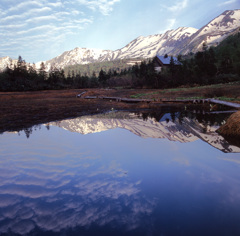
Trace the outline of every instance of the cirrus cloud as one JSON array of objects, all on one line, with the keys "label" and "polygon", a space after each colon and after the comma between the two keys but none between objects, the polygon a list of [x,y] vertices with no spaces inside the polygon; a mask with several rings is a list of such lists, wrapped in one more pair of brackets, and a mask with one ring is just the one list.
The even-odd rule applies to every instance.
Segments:
[{"label": "cirrus cloud", "polygon": [[184,0],[182,1],[177,1],[173,6],[167,7],[167,9],[173,12],[174,12],[178,13],[177,12],[182,10],[186,8],[188,5],[188,0]]},{"label": "cirrus cloud", "polygon": [[229,0],[224,2],[223,2],[218,5],[220,6],[229,5],[237,2],[237,0]]},{"label": "cirrus cloud", "polygon": [[[74,1],[72,0],[60,1],[42,0],[38,1],[34,0],[24,0],[16,5],[15,1],[7,1],[3,0],[0,4],[0,25],[1,29],[0,34],[1,38],[0,53],[0,57],[5,56],[8,49],[10,54],[6,55],[16,59],[18,55],[23,55],[24,58],[32,53],[38,46],[38,50],[43,56],[43,53],[47,47],[51,47],[48,53],[56,51],[64,45],[64,43],[66,46],[75,34],[74,39],[76,40],[83,37],[81,32],[95,22],[96,22],[98,16],[108,16],[113,10],[114,4],[121,0],[102,0],[98,1],[92,0],[91,1],[81,0]],[[49,59],[56,55],[52,53],[46,57]],[[59,36],[62,40],[56,40]],[[45,45],[42,44],[45,40]],[[29,59],[26,60],[30,62]]]}]

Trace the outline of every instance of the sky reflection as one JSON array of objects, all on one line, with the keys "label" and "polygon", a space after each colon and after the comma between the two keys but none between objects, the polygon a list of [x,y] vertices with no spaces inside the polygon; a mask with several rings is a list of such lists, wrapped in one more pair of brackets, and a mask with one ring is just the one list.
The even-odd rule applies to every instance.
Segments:
[{"label": "sky reflection", "polygon": [[240,153],[225,153],[198,139],[193,142],[171,142],[167,139],[141,138],[128,130],[120,128],[111,129],[103,132],[83,135],[66,130],[52,125],[50,130],[42,128],[32,133],[31,137],[27,139],[22,135],[6,133],[0,136],[0,233],[10,234],[10,232],[23,235],[42,235],[46,232],[59,235],[74,233],[73,235],[238,235],[240,228],[238,221],[240,217]]},{"label": "sky reflection", "polygon": [[[93,158],[90,156],[82,154],[82,148],[72,147],[81,151],[71,156],[71,152],[66,155],[59,155],[58,145],[53,144],[48,155],[45,151],[44,140],[40,143],[43,147],[42,153],[34,152],[34,137],[29,140],[24,140],[11,134],[6,134],[7,138],[3,139],[5,146],[13,137],[13,140],[18,139],[28,143],[28,147],[19,145],[18,151],[11,155],[11,148],[3,155],[8,158],[1,157],[1,168],[0,177],[1,181],[0,192],[1,198],[5,199],[5,203],[1,200],[1,216],[6,219],[0,227],[0,232],[5,232],[9,229],[15,233],[23,234],[28,233],[37,226],[43,230],[52,231],[58,231],[70,227],[82,226],[87,227],[93,223],[99,225],[104,225],[114,222],[120,222],[124,227],[133,229],[139,226],[139,219],[142,214],[151,214],[155,202],[147,201],[141,193],[140,185],[140,181],[129,181],[127,173],[115,159],[109,162],[102,161],[103,157],[98,154]],[[65,141],[66,147],[69,145]],[[11,195],[11,200],[7,197]],[[19,226],[24,224],[24,228]],[[63,138],[67,141],[69,138]],[[55,154],[53,150],[57,150]]]}]

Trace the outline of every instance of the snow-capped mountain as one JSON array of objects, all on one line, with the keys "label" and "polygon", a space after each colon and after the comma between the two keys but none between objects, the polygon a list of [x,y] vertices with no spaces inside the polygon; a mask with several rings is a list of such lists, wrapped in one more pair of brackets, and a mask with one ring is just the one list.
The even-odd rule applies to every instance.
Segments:
[{"label": "snow-capped mountain", "polygon": [[215,46],[222,41],[238,28],[240,27],[240,10],[228,10],[223,13],[204,26],[191,36],[184,48],[183,50],[180,50],[180,53],[185,54],[192,52],[194,53],[200,50],[202,50],[202,46],[204,42],[208,46]]},{"label": "snow-capped mountain", "polygon": [[17,60],[14,60],[7,56],[8,57],[1,57],[0,60],[0,71],[1,71],[8,67],[15,66],[13,65],[17,64]]},{"label": "snow-capped mountain", "polygon": [[207,46],[215,46],[238,28],[240,27],[240,10],[229,10],[221,14],[199,30],[191,27],[180,27],[175,30],[169,30],[163,34],[150,35],[145,37],[143,36],[138,37],[122,48],[114,51],[108,50],[90,49],[76,48],[71,51],[65,52],[61,55],[46,62],[49,69],[50,65],[58,67],[63,67],[75,64],[85,64],[94,62],[109,61],[117,59],[138,58],[151,58],[157,55],[163,55],[168,54],[170,55],[187,54],[191,52],[196,52],[203,49],[202,48],[204,42]]},{"label": "snow-capped mountain", "polygon": [[70,51],[65,52],[61,55],[48,61],[45,63],[47,68],[53,67],[62,68],[69,65],[80,64],[86,64],[96,62],[109,61],[118,59],[145,58],[151,58],[159,54],[163,55],[168,54],[174,55],[179,53],[179,48],[182,48],[186,39],[188,39],[198,30],[190,27],[181,27],[175,30],[170,30],[163,34],[150,35],[145,37],[141,36],[136,39],[132,41],[124,47],[120,49],[114,51],[108,50],[92,49],[80,48],[76,48]]},{"label": "snow-capped mountain", "polygon": [[[202,49],[204,43],[208,46],[215,46],[220,42],[230,35],[240,27],[240,9],[236,10],[229,10],[224,12],[220,15],[198,30],[190,27],[180,27],[174,30],[169,30],[162,34],[158,34],[147,36],[140,36],[132,41],[124,47],[115,51],[98,49],[76,48],[70,51],[67,51],[60,55],[48,61],[44,62],[46,67],[48,70],[52,67],[63,68],[68,65],[81,64],[86,64],[96,62],[109,61],[117,59],[145,58],[143,59],[151,58],[157,55],[163,55],[167,54],[171,55],[186,54],[193,52],[194,53]],[[6,64],[2,58],[0,58],[0,69],[5,68]],[[40,63],[36,63],[36,67],[39,68]]]},{"label": "snow-capped mountain", "polygon": [[68,65],[81,64],[87,64],[95,62],[100,62],[105,60],[105,57],[108,57],[109,54],[113,54],[111,50],[92,49],[82,48],[76,48],[70,51],[67,51],[62,54],[61,55],[50,60],[45,62],[47,68],[50,69],[51,66],[59,68],[63,68]]},{"label": "snow-capped mountain", "polygon": [[157,55],[157,54],[161,55],[168,54],[176,54],[176,49],[181,48],[182,43],[197,31],[197,29],[189,27],[180,27],[175,30],[170,30],[163,34],[159,34],[147,36],[141,36],[131,42],[123,48],[115,51],[114,50],[112,59],[136,58],[140,57],[141,58],[151,58]]},{"label": "snow-capped mountain", "polygon": [[222,136],[215,132],[220,127],[216,126],[203,125],[195,119],[191,119],[185,116],[181,121],[177,118],[173,121],[169,113],[163,115],[160,121],[158,121],[154,118],[150,118],[143,120],[138,114],[123,112],[114,112],[105,114],[90,116],[85,116],[78,118],[54,122],[52,122],[48,125],[57,126],[72,132],[77,132],[83,134],[87,134],[105,131],[110,129],[121,128],[125,129],[143,138],[152,138],[167,139],[171,141],[176,141],[184,143],[188,142],[192,142],[200,139],[214,147],[224,152],[240,152],[240,148],[229,144]]}]

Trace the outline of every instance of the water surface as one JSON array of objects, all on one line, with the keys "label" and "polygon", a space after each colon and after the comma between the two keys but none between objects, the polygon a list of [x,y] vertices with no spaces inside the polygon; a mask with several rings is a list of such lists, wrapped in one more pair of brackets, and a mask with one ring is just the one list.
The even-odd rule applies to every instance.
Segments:
[{"label": "water surface", "polygon": [[155,114],[139,114],[123,112],[114,112],[106,114],[54,122],[17,133],[4,133],[0,137],[0,234],[5,235],[188,235],[240,235],[240,148],[230,144],[215,132],[217,128],[224,120],[224,116],[220,115],[214,118],[207,114],[183,114],[178,112]]}]

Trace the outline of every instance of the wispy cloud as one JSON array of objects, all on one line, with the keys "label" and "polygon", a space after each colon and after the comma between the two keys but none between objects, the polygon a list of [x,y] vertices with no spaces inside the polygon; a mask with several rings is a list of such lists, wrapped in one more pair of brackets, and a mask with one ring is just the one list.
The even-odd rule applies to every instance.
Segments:
[{"label": "wispy cloud", "polygon": [[15,21],[20,19],[23,17],[20,15],[7,15],[7,16],[0,19],[0,23],[5,24],[3,23],[7,23],[11,21]]},{"label": "wispy cloud", "polygon": [[169,30],[173,29],[176,22],[176,19],[174,18],[171,18],[167,19],[165,23],[165,27],[158,32],[158,33],[162,33],[160,34],[164,33]]},{"label": "wispy cloud", "polygon": [[25,21],[28,23],[36,23],[41,22],[41,24],[46,21],[51,22],[52,20],[56,20],[55,21],[59,19],[54,15],[45,15],[43,16],[39,16],[31,18]]},{"label": "wispy cloud", "polygon": [[82,5],[84,5],[90,9],[94,11],[98,10],[104,15],[108,15],[113,9],[113,5],[118,2],[120,2],[120,0],[101,0],[97,1],[93,0],[92,1],[84,0],[78,0],[78,4],[79,3]]},{"label": "wispy cloud", "polygon": [[228,0],[230,1],[226,1],[219,4],[219,6],[229,5],[237,2],[237,0]]},{"label": "wispy cloud", "polygon": [[42,14],[46,13],[51,12],[52,8],[48,7],[41,7],[43,8],[38,8],[32,9],[27,12],[28,13],[24,15]]},{"label": "wispy cloud", "polygon": [[169,10],[173,12],[177,12],[182,10],[186,8],[188,5],[188,0],[185,0],[181,1],[177,1],[175,4],[175,5],[168,7],[167,6],[168,10]]},{"label": "wispy cloud", "polygon": [[42,5],[43,4],[39,3],[39,1],[24,1],[20,3],[9,8],[8,11],[9,12],[15,11],[24,10],[27,8],[32,7],[42,7]]},{"label": "wispy cloud", "polygon": [[60,1],[59,1],[55,3],[48,3],[49,6],[56,7],[62,7],[63,5],[64,4]]},{"label": "wispy cloud", "polygon": [[162,4],[162,8],[168,10],[168,18],[165,19],[164,23],[164,28],[163,28],[158,32],[160,33],[164,33],[169,30],[173,29],[177,22],[177,19],[181,12],[182,11],[188,7],[188,0],[176,0],[171,6],[163,5]]},{"label": "wispy cloud", "polygon": [[2,29],[15,30],[20,29],[26,26],[28,24],[24,23],[19,23],[21,24],[14,24],[4,25],[3,24]]},{"label": "wispy cloud", "polygon": [[[0,52],[0,56],[5,56],[5,52],[6,48],[11,49],[14,47],[16,48],[17,42],[21,41],[22,51],[32,51],[36,48],[30,48],[32,41],[27,42],[27,40],[32,40],[39,47],[39,43],[44,38],[45,42],[50,42],[54,45],[50,47],[60,46],[59,43],[63,43],[63,39],[70,35],[76,35],[81,33],[79,32],[95,21],[98,15],[98,14],[107,16],[112,12],[116,3],[121,1],[119,0],[75,0],[77,1],[69,0],[62,1],[58,0],[54,1],[46,0],[24,0],[18,3],[11,0],[3,0],[0,4],[0,20],[1,30],[0,35],[1,39]],[[60,34],[61,36],[61,40],[55,40]],[[25,42],[28,44],[24,50]]]},{"label": "wispy cloud", "polygon": [[168,23],[167,28],[170,29],[173,27],[174,27],[175,23],[176,23],[176,19],[174,18],[170,19],[167,20]]}]

